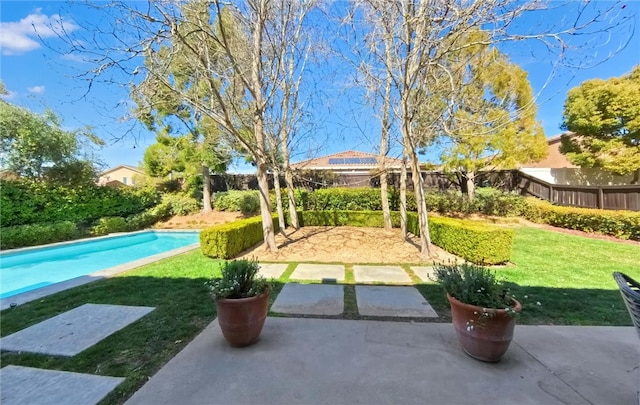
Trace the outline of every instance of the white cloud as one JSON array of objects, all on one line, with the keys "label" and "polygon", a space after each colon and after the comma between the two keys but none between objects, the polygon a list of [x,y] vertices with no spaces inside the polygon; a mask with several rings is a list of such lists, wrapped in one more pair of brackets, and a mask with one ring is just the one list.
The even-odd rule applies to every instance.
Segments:
[{"label": "white cloud", "polygon": [[44,93],[45,89],[45,86],[34,86],[28,88],[28,91],[33,94],[40,94]]},{"label": "white cloud", "polygon": [[72,20],[63,20],[61,16],[57,14],[48,16],[41,13],[41,9],[36,9],[35,12],[16,22],[0,22],[0,47],[3,55],[17,55],[37,49],[41,46],[39,39],[43,39],[55,37],[62,31],[71,32],[79,28]]}]

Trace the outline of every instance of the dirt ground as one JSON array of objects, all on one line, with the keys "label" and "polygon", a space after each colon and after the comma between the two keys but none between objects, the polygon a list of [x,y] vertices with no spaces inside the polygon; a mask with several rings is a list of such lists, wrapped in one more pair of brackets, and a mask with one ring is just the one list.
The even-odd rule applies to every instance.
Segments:
[{"label": "dirt ground", "polygon": [[399,229],[386,230],[379,228],[350,227],[304,227],[298,230],[286,229],[287,239],[281,234],[276,235],[276,240],[279,250],[275,253],[270,252],[264,244],[243,253],[242,257],[250,258],[254,257],[261,261],[309,262],[369,263],[422,263],[431,264],[434,260],[443,261],[456,260],[455,256],[432,244],[432,258],[425,258],[420,255],[419,240],[414,237],[407,241],[403,240]]},{"label": "dirt ground", "polygon": [[[431,264],[434,260],[445,261],[454,260],[455,256],[432,244],[432,258],[425,258],[420,255],[419,240],[414,237],[406,241],[402,240],[399,229],[387,230],[376,228],[346,227],[304,227],[297,231],[292,228],[286,230],[286,238],[282,233],[276,234],[276,242],[279,248],[278,253],[272,253],[262,245],[243,253],[242,257],[255,257],[259,260],[276,262],[280,261],[293,262],[291,261],[358,263],[424,263]],[[201,213],[188,216],[175,216],[167,221],[156,224],[155,229],[199,229],[244,218],[240,213],[215,211],[207,214]]]},{"label": "dirt ground", "polygon": [[[355,263],[393,263],[430,264],[434,261],[445,262],[456,260],[455,256],[432,244],[432,257],[421,257],[418,238],[413,237],[406,241],[401,238],[399,229],[386,230],[379,228],[341,227],[304,227],[299,230],[286,229],[286,237],[281,233],[276,235],[276,242],[279,248],[278,252],[272,253],[262,245],[243,253],[242,257],[254,257],[261,261],[286,262],[322,262],[326,263],[337,262],[350,264]],[[199,229],[244,218],[240,213],[215,211],[207,214],[200,213],[188,216],[176,216],[167,221],[156,225],[156,229]],[[524,222],[528,225],[570,234],[631,244],[640,245],[639,241],[625,241],[606,236],[536,224],[522,220],[503,224],[507,226],[515,226]],[[504,222],[499,217],[495,222]]]}]

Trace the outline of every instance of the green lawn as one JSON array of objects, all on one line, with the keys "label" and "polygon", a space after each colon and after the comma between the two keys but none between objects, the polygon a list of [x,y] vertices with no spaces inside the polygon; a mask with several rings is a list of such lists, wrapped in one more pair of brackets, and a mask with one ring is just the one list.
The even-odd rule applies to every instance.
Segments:
[{"label": "green lawn", "polygon": [[220,273],[219,262],[204,257],[198,250],[158,262],[110,279],[91,283],[1,312],[1,335],[4,336],[86,303],[97,303],[144,306],[154,306],[155,310],[137,322],[110,336],[94,346],[71,358],[31,354],[1,353],[2,366],[12,364],[85,373],[126,377],[125,381],[102,402],[106,404],[121,403],[127,398],[164,364],[177,353],[203,329],[215,316],[215,308],[203,283],[209,278]]},{"label": "green lawn", "polygon": [[[71,358],[2,352],[2,366],[12,364],[85,373],[126,377],[125,382],[104,400],[104,404],[122,403],[164,364],[178,352],[215,318],[215,309],[204,283],[209,278],[220,274],[220,262],[206,258],[197,250],[137,269],[116,277],[92,283],[1,312],[0,335],[4,336],[86,303],[102,303],[126,305],[155,306],[156,310],[130,326],[110,336],[91,348]],[[630,320],[611,275],[612,271],[621,271],[640,280],[640,246],[574,236],[533,228],[519,227],[515,229],[513,265],[496,270],[498,276],[508,280],[512,291],[525,307],[518,323],[540,324],[630,325]],[[434,321],[448,322],[448,304],[441,288],[431,283],[416,286],[442,317]],[[358,319],[351,266],[347,266],[344,319]],[[295,269],[292,263],[274,286],[272,302]]]},{"label": "green lawn", "polygon": [[496,272],[510,282],[512,291],[525,307],[519,323],[539,324],[614,325],[631,325],[629,317],[612,276],[613,271],[623,272],[636,279],[640,279],[640,246],[569,235],[535,228],[522,227],[515,229],[515,236],[512,259],[515,265]]}]

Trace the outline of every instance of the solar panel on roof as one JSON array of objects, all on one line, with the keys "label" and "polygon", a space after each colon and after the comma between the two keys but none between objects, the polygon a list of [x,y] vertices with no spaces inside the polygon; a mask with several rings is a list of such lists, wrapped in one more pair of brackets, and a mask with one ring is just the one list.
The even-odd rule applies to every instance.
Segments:
[{"label": "solar panel on roof", "polygon": [[328,164],[332,165],[347,164],[376,164],[377,162],[376,158],[372,157],[353,157],[349,158],[328,158]]}]

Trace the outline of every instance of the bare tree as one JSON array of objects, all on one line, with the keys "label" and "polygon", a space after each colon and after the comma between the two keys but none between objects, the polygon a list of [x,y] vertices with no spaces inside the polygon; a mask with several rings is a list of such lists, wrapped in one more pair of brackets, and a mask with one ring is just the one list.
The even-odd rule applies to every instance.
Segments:
[{"label": "bare tree", "polygon": [[[461,50],[481,45],[487,46],[503,42],[533,40],[542,42],[559,59],[565,58],[570,45],[568,39],[577,34],[595,34],[609,28],[613,17],[613,24],[623,22],[631,17],[615,18],[620,9],[617,3],[596,12],[593,18],[585,19],[583,12],[590,4],[580,4],[572,21],[563,21],[562,27],[536,26],[517,23],[521,17],[553,7],[543,0],[411,0],[407,1],[375,0],[354,0],[354,16],[362,19],[359,29],[363,31],[376,68],[385,67],[393,81],[392,103],[402,137],[404,153],[407,157],[415,191],[419,222],[421,253],[430,255],[430,239],[428,229],[428,219],[422,179],[418,157],[418,151],[433,142],[442,132],[446,132],[462,92],[456,86],[455,75],[446,62],[451,55],[459,54]],[[482,29],[488,33],[487,37],[469,41],[468,33]]]},{"label": "bare tree", "polygon": [[273,17],[268,24],[270,58],[274,61],[266,73],[266,80],[277,83],[277,88],[266,109],[266,116],[271,157],[277,208],[281,228],[284,232],[284,212],[280,187],[280,175],[284,173],[287,190],[288,208],[292,227],[297,230],[299,227],[294,190],[293,173],[290,164],[291,148],[305,116],[306,100],[301,98],[300,88],[304,78],[312,42],[309,29],[305,26],[309,12],[316,7],[316,0],[301,0],[292,2],[288,0],[276,0],[273,4]]}]

